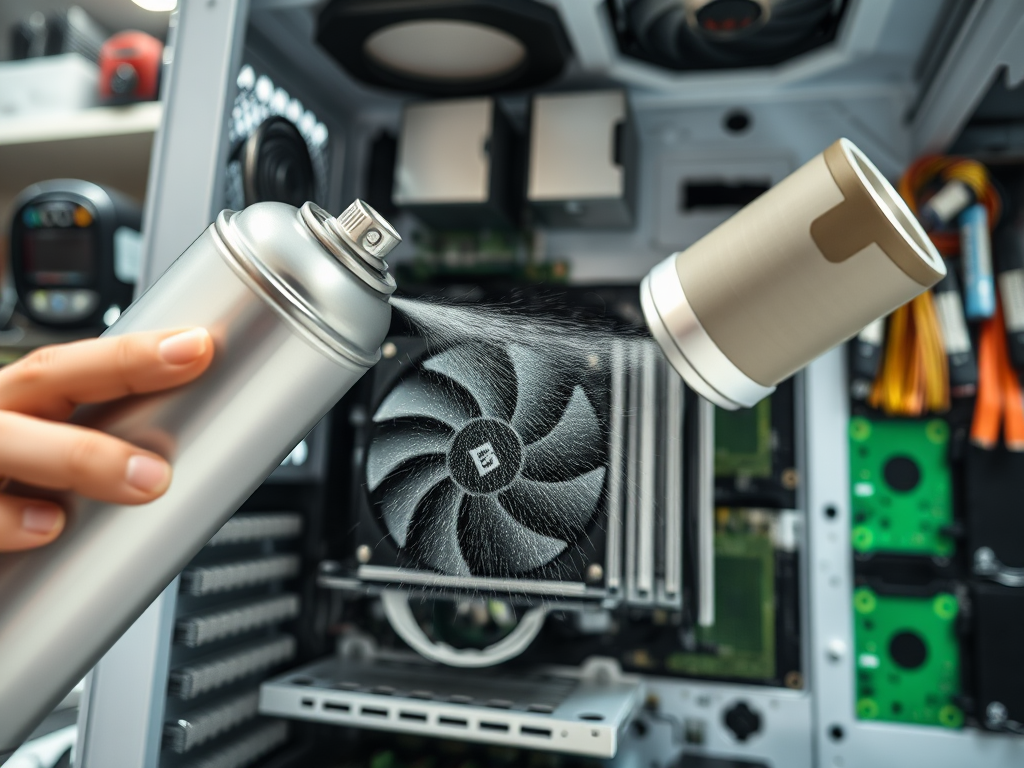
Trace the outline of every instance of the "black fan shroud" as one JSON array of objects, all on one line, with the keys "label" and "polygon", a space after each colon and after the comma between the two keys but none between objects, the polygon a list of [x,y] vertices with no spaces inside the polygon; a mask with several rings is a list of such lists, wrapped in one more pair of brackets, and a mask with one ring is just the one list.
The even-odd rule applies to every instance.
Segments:
[{"label": "black fan shroud", "polygon": [[749,34],[726,40],[716,39],[695,31],[688,25],[684,4],[679,0],[613,0],[608,4],[614,20],[620,48],[624,54],[670,69],[688,70],[725,69],[776,65],[833,41],[846,3],[837,6],[834,0],[774,0],[770,17],[764,25]]},{"label": "black fan shroud", "polygon": [[607,473],[607,423],[609,374],[602,364],[605,350],[582,350],[570,360],[524,345],[467,344],[416,355],[419,344],[412,344],[413,355],[398,355],[396,370],[380,364],[369,415],[372,421],[361,467],[367,502],[376,524],[375,564],[385,548],[394,550],[394,564],[454,576],[580,580],[588,562],[603,562],[603,508]]}]

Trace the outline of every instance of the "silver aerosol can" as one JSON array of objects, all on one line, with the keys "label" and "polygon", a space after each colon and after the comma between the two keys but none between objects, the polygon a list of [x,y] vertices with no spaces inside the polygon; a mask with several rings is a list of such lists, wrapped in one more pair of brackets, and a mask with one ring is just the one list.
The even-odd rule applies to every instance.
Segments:
[{"label": "silver aerosol can", "polygon": [[119,506],[72,496],[67,502],[67,527],[54,543],[35,551],[0,555],[0,763],[133,622],[311,428],[379,358],[379,346],[390,329],[389,297],[396,285],[383,258],[402,238],[367,204],[357,200],[336,219],[309,202],[300,209],[281,203],[259,203],[239,212],[225,211],[104,335],[195,326],[207,327],[216,345],[212,365],[198,380],[177,389],[78,410],[74,419],[164,455],[173,465],[174,477],[167,494],[144,506]]}]

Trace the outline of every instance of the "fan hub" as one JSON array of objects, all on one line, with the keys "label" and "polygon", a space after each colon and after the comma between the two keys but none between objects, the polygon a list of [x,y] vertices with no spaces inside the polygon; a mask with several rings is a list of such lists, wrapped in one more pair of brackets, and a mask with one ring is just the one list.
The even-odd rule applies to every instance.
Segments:
[{"label": "fan hub", "polygon": [[492,494],[510,485],[518,476],[522,463],[523,450],[518,434],[506,423],[492,419],[483,418],[472,421],[457,434],[448,453],[448,462],[451,475],[461,487],[469,493],[479,495]]}]

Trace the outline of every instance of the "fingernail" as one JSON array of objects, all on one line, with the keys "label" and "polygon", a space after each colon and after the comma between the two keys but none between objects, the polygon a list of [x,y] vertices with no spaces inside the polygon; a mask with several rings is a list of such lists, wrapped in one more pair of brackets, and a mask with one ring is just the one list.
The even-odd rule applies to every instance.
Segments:
[{"label": "fingernail", "polygon": [[137,489],[147,493],[151,493],[161,489],[168,483],[170,474],[169,465],[164,461],[143,455],[134,455],[127,461],[126,480],[128,484]]},{"label": "fingernail", "polygon": [[63,515],[63,511],[50,507],[30,507],[23,508],[22,519],[22,528],[27,531],[39,534],[48,534],[58,525]]},{"label": "fingernail", "polygon": [[182,365],[193,361],[204,353],[209,342],[209,332],[203,328],[196,328],[167,338],[160,342],[158,348],[160,357],[166,362],[175,365]]}]

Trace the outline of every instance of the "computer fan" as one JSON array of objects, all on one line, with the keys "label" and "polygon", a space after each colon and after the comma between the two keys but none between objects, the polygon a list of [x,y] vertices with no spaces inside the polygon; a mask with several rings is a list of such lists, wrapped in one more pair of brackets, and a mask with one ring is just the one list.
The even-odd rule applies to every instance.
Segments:
[{"label": "computer fan", "polygon": [[511,578],[540,572],[584,538],[599,506],[606,480],[606,428],[591,399],[601,396],[600,387],[585,382],[565,363],[527,346],[512,344],[504,347],[464,344],[427,356],[387,394],[374,413],[375,433],[366,455],[365,483],[389,537],[409,562],[449,576]]},{"label": "computer fan", "polygon": [[[624,327],[621,335],[598,332],[570,339],[524,328],[521,336],[488,333],[467,321],[439,347],[420,335],[392,336],[382,345],[382,358],[344,404],[351,461],[352,495],[329,538],[330,557],[321,564],[320,585],[366,595],[394,589],[430,596],[501,595],[520,605],[562,601],[564,606],[585,601],[679,610],[683,604],[684,483],[691,470],[684,447],[684,384],[658,352],[654,342]],[[602,296],[602,306],[616,307],[617,292],[582,291],[571,295],[577,304]],[[543,300],[532,306],[544,318]]]},{"label": "computer fan", "polygon": [[621,47],[624,53],[674,70],[714,69],[776,65],[833,40],[844,3],[832,0],[618,0],[611,3]]}]

